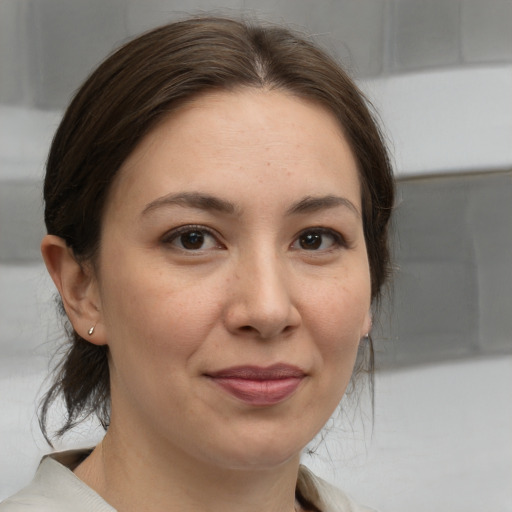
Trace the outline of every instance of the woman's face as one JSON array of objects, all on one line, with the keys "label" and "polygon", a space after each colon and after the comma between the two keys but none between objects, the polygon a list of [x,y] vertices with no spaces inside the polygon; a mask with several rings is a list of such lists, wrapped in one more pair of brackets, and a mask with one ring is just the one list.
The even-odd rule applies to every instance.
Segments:
[{"label": "woman's face", "polygon": [[363,231],[358,173],[352,153],[334,117],[317,105],[282,92],[246,89],[235,92],[220,92],[201,96],[172,114],[143,140],[124,164],[112,187],[104,216],[96,278],[103,337],[111,351],[112,429],[143,448],[226,468],[268,468],[294,458],[322,427],[341,399],[350,379],[360,339],[370,328],[370,276]]}]

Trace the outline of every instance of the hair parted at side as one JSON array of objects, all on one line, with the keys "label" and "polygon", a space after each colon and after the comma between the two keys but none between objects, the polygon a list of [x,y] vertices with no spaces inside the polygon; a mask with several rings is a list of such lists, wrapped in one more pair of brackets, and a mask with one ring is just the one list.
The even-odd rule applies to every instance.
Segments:
[{"label": "hair parted at side", "polygon": [[[169,24],[151,31],[127,43],[104,61],[90,76],[76,94],[65,114],[53,140],[48,159],[44,184],[45,220],[48,233],[63,238],[79,262],[93,262],[100,242],[102,216],[112,181],[120,167],[145,135],[183,103],[198,95],[218,89],[227,90],[246,87],[282,90],[323,106],[337,118],[357,161],[362,189],[363,221],[371,274],[372,300],[377,300],[389,272],[388,225],[394,200],[394,183],[390,164],[382,136],[364,97],[345,72],[334,60],[308,40],[282,27],[256,24],[227,18],[197,17]],[[91,344],[69,328],[69,347],[61,363],[53,385],[45,396],[41,406],[40,423],[45,437],[48,409],[61,393],[67,408],[67,420],[57,434],[61,435],[86,416],[96,414],[105,428],[109,422],[110,400],[108,349]]]}]

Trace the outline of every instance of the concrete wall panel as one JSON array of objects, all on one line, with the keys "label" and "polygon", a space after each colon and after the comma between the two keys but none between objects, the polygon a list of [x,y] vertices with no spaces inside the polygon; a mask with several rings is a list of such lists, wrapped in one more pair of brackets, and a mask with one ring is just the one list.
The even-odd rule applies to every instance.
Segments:
[{"label": "concrete wall panel", "polygon": [[92,68],[128,36],[126,28],[124,0],[91,0],[84,2],[61,0],[34,0],[31,5],[29,23],[29,31],[31,47],[31,78],[34,89],[34,103],[37,108],[48,109],[61,107],[69,101],[71,95],[89,73]]},{"label": "concrete wall panel", "polygon": [[393,4],[390,48],[392,52],[391,59],[393,70],[401,72],[431,67],[447,66],[457,64],[460,55],[459,40],[459,0],[396,0]]},{"label": "concrete wall panel", "polygon": [[512,61],[512,0],[466,0],[461,3],[461,21],[462,55],[465,62],[471,63]]}]

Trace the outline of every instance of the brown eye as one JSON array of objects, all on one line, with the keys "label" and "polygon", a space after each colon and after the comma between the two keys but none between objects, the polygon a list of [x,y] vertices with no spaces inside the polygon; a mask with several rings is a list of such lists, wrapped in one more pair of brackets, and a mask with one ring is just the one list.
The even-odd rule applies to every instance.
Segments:
[{"label": "brown eye", "polygon": [[307,233],[299,238],[299,243],[301,248],[307,250],[315,250],[320,248],[322,244],[322,235],[317,233]]},{"label": "brown eye", "polygon": [[183,226],[172,231],[163,238],[163,243],[172,247],[185,251],[203,251],[215,249],[219,249],[223,247],[216,237],[206,228],[191,226]]},{"label": "brown eye", "polygon": [[345,247],[346,245],[345,240],[341,234],[331,229],[323,228],[314,228],[302,231],[292,245],[292,248],[297,250],[314,251],[328,251],[340,247]]},{"label": "brown eye", "polygon": [[188,250],[196,250],[201,249],[204,243],[204,236],[202,232],[196,231],[191,231],[180,235],[179,239],[182,247]]}]

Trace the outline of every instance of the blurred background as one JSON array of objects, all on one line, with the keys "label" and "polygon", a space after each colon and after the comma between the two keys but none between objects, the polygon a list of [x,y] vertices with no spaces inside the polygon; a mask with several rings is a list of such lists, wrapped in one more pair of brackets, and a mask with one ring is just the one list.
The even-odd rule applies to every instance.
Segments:
[{"label": "blurred background", "polygon": [[[0,500],[30,481],[41,455],[49,450],[39,433],[35,411],[51,355],[62,340],[51,288],[39,255],[39,242],[43,235],[41,181],[48,146],[67,102],[93,67],[115,47],[142,31],[200,10],[272,21],[306,31],[345,65],[380,113],[394,159],[399,185],[399,201],[394,223],[395,278],[388,299],[384,302],[375,335],[377,364],[374,429],[367,402],[334,424],[314,456],[306,456],[304,462],[359,500],[384,512],[453,512],[512,511],[512,0],[78,0],[0,0]],[[102,434],[92,425],[83,427],[56,447],[91,445]]]}]

